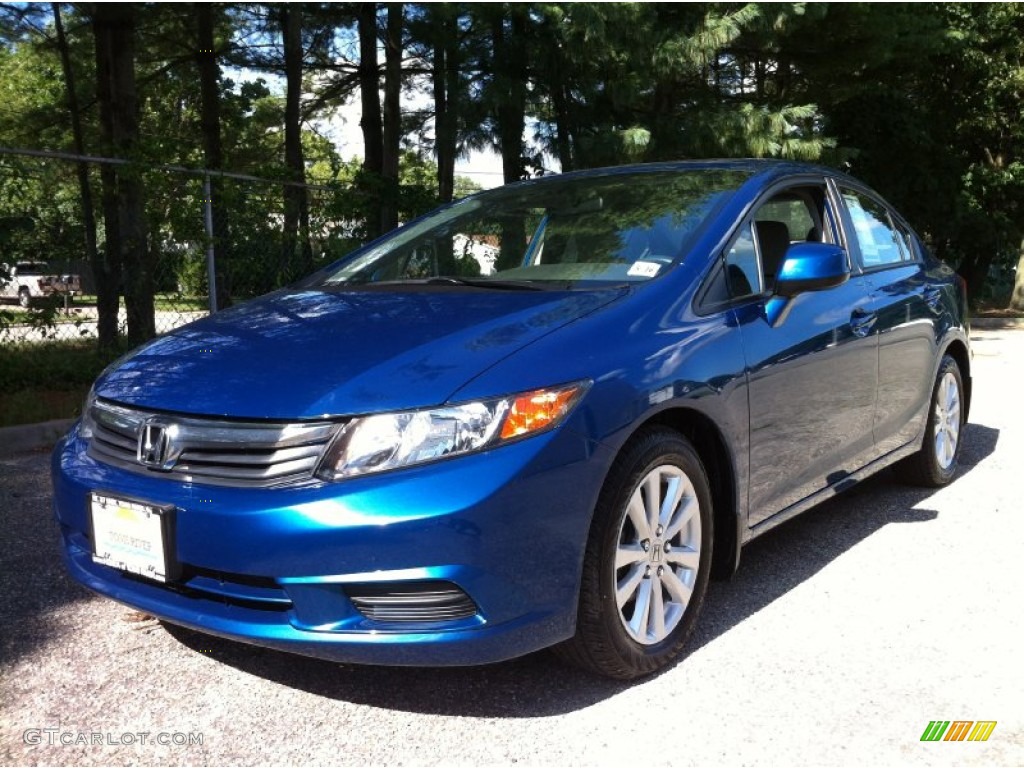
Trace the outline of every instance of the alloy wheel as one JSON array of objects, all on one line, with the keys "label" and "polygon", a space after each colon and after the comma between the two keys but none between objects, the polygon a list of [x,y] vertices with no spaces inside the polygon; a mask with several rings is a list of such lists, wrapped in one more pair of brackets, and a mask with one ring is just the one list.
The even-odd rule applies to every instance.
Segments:
[{"label": "alloy wheel", "polygon": [[630,498],[621,520],[614,566],[617,604],[622,625],[633,640],[644,645],[653,645],[666,639],[679,624],[693,593],[701,558],[701,526],[700,505],[692,483],[679,467],[665,464],[655,467],[642,479]]},{"label": "alloy wheel", "polygon": [[948,370],[941,379],[937,388],[934,412],[934,446],[936,461],[943,470],[948,469],[955,459],[961,425],[961,411],[959,386],[956,377]]}]

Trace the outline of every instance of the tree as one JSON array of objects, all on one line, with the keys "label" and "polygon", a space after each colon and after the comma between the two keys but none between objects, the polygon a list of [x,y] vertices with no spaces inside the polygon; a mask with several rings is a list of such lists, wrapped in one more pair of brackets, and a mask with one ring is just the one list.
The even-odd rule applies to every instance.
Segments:
[{"label": "tree", "polygon": [[[59,3],[51,3],[57,45],[64,77],[68,111],[72,133],[72,144],[75,154],[85,156],[84,135],[69,44],[64,29]],[[76,162],[76,173],[80,190],[86,258],[95,269],[100,262],[97,241],[95,211],[87,161]],[[112,316],[102,317],[98,334],[101,349],[115,346],[117,330],[115,311]],[[117,305],[116,291],[112,297],[103,295],[105,306]],[[112,287],[110,281],[104,281],[103,288],[106,292]]]},{"label": "tree", "polygon": [[836,144],[822,154],[824,159],[836,165],[849,161],[851,173],[879,190],[926,236],[939,255],[948,256],[950,226],[957,216],[957,192],[963,170],[956,148],[958,141],[939,62],[957,43],[950,39],[940,6],[894,3],[809,6],[803,15],[789,15],[783,33],[776,33],[771,44],[784,51],[789,67],[783,84],[789,97],[817,104],[823,130]]},{"label": "tree", "polygon": [[589,167],[619,163],[715,156],[747,156],[820,160],[830,143],[820,130],[820,110],[802,94],[785,86],[794,72],[784,52],[775,45],[790,16],[797,13],[796,7],[759,4],[555,4],[539,6],[539,23],[530,18],[528,24],[539,31],[530,66],[541,136],[566,168]]},{"label": "tree", "polygon": [[384,173],[384,145],[383,122],[379,90],[380,76],[377,55],[377,8],[375,3],[359,3],[358,28],[360,59],[358,67],[360,98],[362,108],[360,122],[364,143],[364,157],[360,185],[366,198],[366,230],[368,239],[374,239],[383,233],[380,212],[382,196],[382,181]]},{"label": "tree", "polygon": [[[199,73],[201,101],[201,124],[205,168],[214,171],[223,170],[220,99],[220,72],[215,34],[214,6],[209,3],[193,3],[197,39],[196,62]],[[209,178],[211,197],[212,226],[216,260],[216,295],[214,299],[216,308],[223,308],[231,305],[231,292],[229,278],[230,245],[229,210],[224,199],[224,185],[220,177],[214,174]]]},{"label": "tree", "polygon": [[[127,314],[129,343],[138,344],[155,335],[153,266],[146,244],[144,190],[138,168],[104,165],[101,171],[107,258],[105,279],[116,280],[119,270],[123,280]],[[135,157],[139,138],[134,61],[136,10],[132,4],[113,5],[97,4],[92,20],[96,46],[97,95],[100,110],[101,136],[110,156],[130,159]],[[109,285],[105,295],[111,294]]]},{"label": "tree", "polygon": [[280,7],[279,14],[284,54],[284,67],[286,83],[285,119],[285,162],[287,183],[284,190],[284,250],[283,267],[286,273],[292,273],[293,277],[311,270],[313,262],[309,239],[309,213],[308,200],[305,188],[305,168],[301,139],[302,122],[301,109],[303,57],[302,30],[303,18],[302,3],[292,3]]},{"label": "tree", "polygon": [[[731,4],[549,3],[411,3],[140,5],[119,9],[45,3],[0,5],[0,145],[117,156],[131,164],[114,168],[0,158],[0,232],[7,255],[94,253],[103,344],[116,340],[119,290],[125,293],[134,340],[146,337],[146,293],[182,286],[199,293],[204,281],[201,178],[153,170],[167,164],[242,172],[286,182],[274,187],[213,176],[214,235],[218,256],[218,305],[280,285],[358,241],[383,233],[426,205],[458,197],[455,161],[470,148],[489,147],[500,153],[506,182],[545,170],[535,140],[567,170],[631,162],[714,156],[780,157],[852,164],[852,172],[882,192],[918,229],[936,254],[958,265],[975,297],[992,294],[990,274],[1005,282],[1024,242],[1024,129],[1020,120],[1022,11],[1014,4]],[[356,177],[320,125],[358,89],[365,151]],[[434,153],[436,167],[409,159],[408,149]],[[402,96],[420,89],[428,103],[416,110]],[[88,211],[96,180],[102,227]],[[237,67],[248,74],[238,83],[225,76]],[[1024,284],[1010,300],[1024,302]],[[307,178],[324,187],[305,189]]]},{"label": "tree", "polygon": [[1023,240],[1019,249],[1018,258],[1015,270],[1015,277],[1008,308],[1020,312],[1024,312],[1024,242]]},{"label": "tree", "polygon": [[489,20],[492,57],[489,65],[491,80],[484,97],[490,102],[491,118],[494,124],[495,143],[501,154],[504,182],[509,183],[523,179],[525,174],[524,156],[524,135],[527,109],[528,67],[531,33],[530,5],[521,3],[499,3],[492,6],[484,6],[479,10]]},{"label": "tree", "polygon": [[1019,42],[1024,31],[1024,10],[1014,4],[1000,6],[957,4],[946,8],[947,27],[962,41],[945,58],[941,71],[944,82],[943,98],[952,101],[959,155],[965,165],[960,187],[957,241],[953,248],[960,253],[959,271],[975,296],[979,295],[994,262],[1009,265],[1019,260],[1020,244],[1024,235],[1024,127],[1021,123],[1021,100],[1024,95],[1024,59]]},{"label": "tree", "polygon": [[402,35],[404,23],[402,3],[388,3],[385,36],[385,65],[382,146],[382,176],[383,186],[380,210],[380,232],[386,232],[398,227],[398,198],[401,139],[401,108],[400,101],[402,82]]},{"label": "tree", "polygon": [[433,103],[434,154],[437,165],[438,200],[443,203],[451,202],[454,194],[455,179],[454,168],[459,150],[460,130],[460,117],[465,88],[462,67],[462,37],[460,27],[461,14],[458,5],[451,3],[438,3],[424,6],[421,15],[409,25],[413,40],[420,45],[416,54],[428,63]]},{"label": "tree", "polygon": [[[383,84],[377,50],[380,33],[377,3],[359,3],[357,23],[360,57],[358,72],[362,112],[360,122],[364,140],[364,165],[360,182],[367,199],[367,231],[371,239],[398,226],[398,181],[402,131],[401,104],[404,4],[388,2],[383,32],[385,59]],[[382,83],[384,92],[383,109],[381,104],[380,90]]]}]

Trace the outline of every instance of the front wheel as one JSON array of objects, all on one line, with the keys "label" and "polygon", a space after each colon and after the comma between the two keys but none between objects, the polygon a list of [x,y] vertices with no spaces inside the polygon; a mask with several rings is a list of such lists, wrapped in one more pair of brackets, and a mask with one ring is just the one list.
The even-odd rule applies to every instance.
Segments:
[{"label": "front wheel", "polygon": [[30,308],[32,301],[31,295],[28,289],[23,287],[19,290],[18,297],[18,302],[21,308],[26,309]]},{"label": "front wheel", "polygon": [[619,679],[632,679],[651,673],[669,664],[681,651],[694,626],[705,595],[710,570],[713,535],[712,503],[707,476],[696,452],[688,441],[673,430],[659,427],[645,430],[630,442],[614,464],[600,495],[585,554],[576,635],[556,649],[563,657],[596,673]]},{"label": "front wheel", "polygon": [[925,487],[942,487],[952,480],[958,466],[965,420],[963,383],[959,366],[951,356],[944,356],[941,362],[934,387],[925,434],[919,451],[905,460],[903,468],[906,481]]}]

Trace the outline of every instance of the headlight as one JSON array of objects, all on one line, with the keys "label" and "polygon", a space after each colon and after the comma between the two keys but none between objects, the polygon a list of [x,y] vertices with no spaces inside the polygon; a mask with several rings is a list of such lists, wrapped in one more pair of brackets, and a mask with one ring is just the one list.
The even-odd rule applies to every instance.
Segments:
[{"label": "headlight", "polygon": [[327,449],[316,474],[323,480],[332,480],[406,467],[481,450],[552,429],[564,420],[589,386],[589,382],[579,382],[567,386],[538,390],[491,400],[465,403],[431,409],[374,415],[358,418],[347,424]]},{"label": "headlight", "polygon": [[79,436],[86,441],[92,438],[94,430],[94,422],[92,418],[92,409],[95,399],[95,393],[94,388],[91,388],[83,404],[81,418],[79,428]]}]

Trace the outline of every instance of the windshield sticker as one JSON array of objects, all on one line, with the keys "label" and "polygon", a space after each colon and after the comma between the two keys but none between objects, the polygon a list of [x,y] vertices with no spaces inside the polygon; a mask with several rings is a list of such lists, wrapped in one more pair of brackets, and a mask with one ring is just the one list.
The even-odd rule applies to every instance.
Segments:
[{"label": "windshield sticker", "polygon": [[634,263],[629,269],[627,273],[630,276],[634,276],[652,278],[658,274],[662,265],[656,262],[643,261],[641,260]]}]

